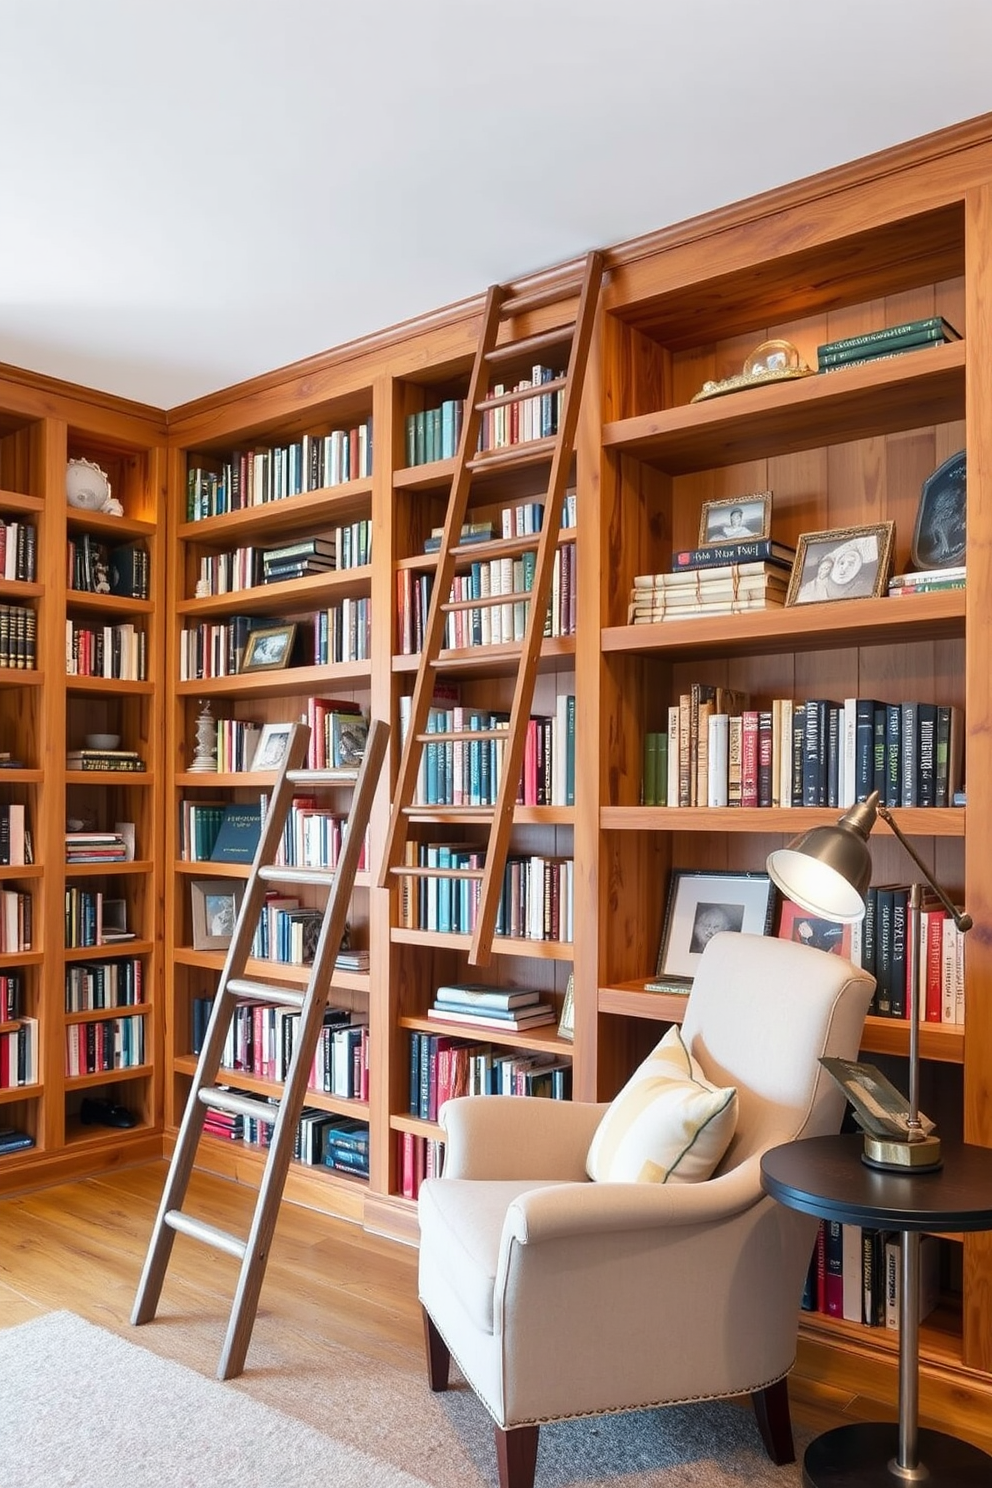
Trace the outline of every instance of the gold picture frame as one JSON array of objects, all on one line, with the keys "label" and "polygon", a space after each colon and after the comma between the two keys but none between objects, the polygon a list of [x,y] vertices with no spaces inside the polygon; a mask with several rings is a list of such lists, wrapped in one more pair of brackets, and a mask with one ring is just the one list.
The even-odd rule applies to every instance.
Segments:
[{"label": "gold picture frame", "polygon": [[289,664],[297,627],[295,622],[252,631],[248,636],[240,669],[240,673],[246,673],[286,668]]},{"label": "gold picture frame", "polygon": [[713,546],[770,537],[772,492],[770,490],[704,502],[701,508],[698,547]]},{"label": "gold picture frame", "polygon": [[896,522],[892,520],[875,524],[828,530],[800,535],[785,602],[786,606],[837,600],[880,597],[885,594],[891,567]]}]

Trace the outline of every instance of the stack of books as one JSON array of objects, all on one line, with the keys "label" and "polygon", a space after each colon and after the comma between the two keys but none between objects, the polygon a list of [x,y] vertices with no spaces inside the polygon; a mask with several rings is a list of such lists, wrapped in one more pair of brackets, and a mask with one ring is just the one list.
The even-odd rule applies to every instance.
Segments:
[{"label": "stack of books", "polygon": [[628,624],[646,624],[711,615],[724,615],[783,606],[789,583],[789,573],[776,562],[755,561],[751,562],[728,562],[717,566],[635,577],[628,613]]},{"label": "stack of books", "polygon": [[960,333],[941,316],[933,316],[821,344],[817,349],[818,369],[821,374],[878,359],[961,339]]},{"label": "stack of books", "polygon": [[116,832],[84,831],[67,831],[65,835],[66,864],[106,862],[122,862],[128,860],[128,850],[123,834]]},{"label": "stack of books", "polygon": [[143,771],[147,768],[145,762],[137,752],[130,750],[99,750],[83,748],[69,751],[66,758],[66,770],[114,771],[129,772]]},{"label": "stack of books", "polygon": [[262,558],[263,582],[267,584],[280,582],[332,571],[336,568],[336,542],[331,538],[311,537],[283,546],[264,550]]},{"label": "stack of books", "polygon": [[531,989],[502,989],[468,983],[443,985],[438,988],[433,1006],[427,1011],[430,1019],[497,1029],[509,1034],[556,1021],[556,1014],[553,1005],[543,1000],[541,992]]},{"label": "stack of books", "polygon": [[367,1179],[369,1175],[369,1126],[355,1118],[340,1117],[324,1130],[324,1164],[329,1168]]},{"label": "stack of books", "polygon": [[[458,541],[461,546],[494,540],[495,528],[493,521],[469,521],[462,525]],[[424,542],[424,553],[440,552],[444,530],[443,526],[432,527],[431,534]]]},{"label": "stack of books", "polygon": [[940,569],[932,569],[896,575],[888,581],[888,597],[897,597],[917,593],[964,588],[966,583],[966,565],[959,565]]}]

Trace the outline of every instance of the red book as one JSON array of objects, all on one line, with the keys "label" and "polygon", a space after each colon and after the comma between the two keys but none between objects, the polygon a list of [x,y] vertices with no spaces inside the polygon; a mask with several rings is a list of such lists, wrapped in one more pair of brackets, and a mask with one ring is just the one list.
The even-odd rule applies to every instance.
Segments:
[{"label": "red book", "polygon": [[942,1020],[942,951],[943,923],[947,916],[944,909],[930,909],[925,911],[926,933],[922,952],[925,962],[925,990],[924,1021],[939,1024]]},{"label": "red book", "polygon": [[825,1309],[828,1315],[843,1318],[843,1229],[840,1221],[827,1221],[825,1225]]},{"label": "red book", "polygon": [[741,807],[755,807],[759,805],[758,786],[759,748],[759,715],[757,710],[745,710],[742,715],[741,772]]}]

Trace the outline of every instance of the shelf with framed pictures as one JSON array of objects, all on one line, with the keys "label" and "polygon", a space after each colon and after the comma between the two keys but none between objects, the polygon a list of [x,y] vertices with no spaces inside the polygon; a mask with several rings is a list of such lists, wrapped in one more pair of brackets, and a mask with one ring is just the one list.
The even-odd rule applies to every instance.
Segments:
[{"label": "shelf with framed pictures", "polygon": [[[260,824],[292,722],[305,718],[312,726],[310,767],[338,768],[341,776],[295,804],[287,824],[286,861],[303,867],[334,866],[372,698],[372,392],[364,385],[265,432],[221,434],[177,450],[176,485],[183,495],[172,600],[169,818],[167,853],[174,870],[167,906],[172,1017],[164,1104],[167,1133],[177,1128],[188,1096],[202,1032],[224,961],[227,929],[205,907],[229,902],[236,913]],[[327,1025],[301,1125],[300,1149],[287,1178],[286,1194],[359,1219],[369,1176],[326,1167],[320,1133],[340,1117],[369,1132],[370,874],[358,873],[349,926],[329,1000]],[[313,889],[301,885],[267,905],[248,971],[275,989],[305,986],[306,937],[320,901]],[[253,1019],[241,1018],[220,1078],[234,1088],[276,1096],[292,1033],[290,1013],[274,995]],[[209,1117],[198,1160],[230,1176],[260,1166],[267,1129],[237,1129]],[[232,835],[231,822],[248,822],[249,838]]]},{"label": "shelf with framed pictures", "polygon": [[[884,576],[853,598],[819,598],[813,565],[781,580],[754,608],[728,593],[723,611],[702,601],[637,624],[629,608],[637,577],[670,574],[679,552],[704,548],[701,514],[708,504],[744,503],[752,493],[772,492],[769,537],[788,548],[852,545],[895,524],[888,573],[907,572],[923,484],[955,451],[979,449],[990,429],[973,393],[989,357],[987,326],[977,311],[990,268],[977,230],[988,192],[929,176],[924,168],[913,180],[912,203],[888,182],[852,172],[823,195],[811,221],[800,195],[747,204],[704,239],[677,232],[630,268],[608,298],[604,336],[600,540],[601,564],[600,793],[598,802],[599,966],[595,1021],[586,1013],[603,1098],[609,1097],[664,1024],[681,1020],[685,998],[665,977],[666,904],[679,871],[737,875],[763,871],[768,852],[811,826],[835,822],[866,785],[809,769],[831,757],[826,734],[803,732],[810,715],[844,732],[845,702],[869,699],[904,718],[943,708],[961,724],[968,795],[920,805],[919,780],[931,766],[916,760],[897,784],[898,823],[955,898],[982,920],[992,912],[975,836],[966,827],[986,795],[988,708],[980,641],[985,518],[968,494],[968,586],[889,598]],[[980,1071],[991,1032],[974,996],[921,1028],[925,1089],[947,1129],[992,1142]],[[785,340],[813,370],[822,345],[942,315],[962,338],[773,383],[748,385],[737,373],[762,342]],[[923,1387],[932,1411],[946,1363],[989,1371],[992,1357],[972,1301],[986,1242],[967,1239],[963,1274],[921,1336]],[[767,781],[758,806],[715,787],[703,740],[714,709],[746,740],[750,717],[767,720]],[[890,1386],[895,1362],[880,1333],[805,1319],[799,1368],[839,1382],[851,1347],[865,1356],[882,1392]],[[903,1016],[869,1015],[862,1046],[904,1076],[909,1029]],[[663,735],[676,765],[657,804],[642,804],[646,734]],[[905,885],[907,862],[892,834],[880,832],[872,840],[875,885]],[[981,985],[989,970],[981,945],[967,945],[967,991]],[[691,745],[690,784],[676,771]],[[714,383],[718,394],[692,401]]]}]

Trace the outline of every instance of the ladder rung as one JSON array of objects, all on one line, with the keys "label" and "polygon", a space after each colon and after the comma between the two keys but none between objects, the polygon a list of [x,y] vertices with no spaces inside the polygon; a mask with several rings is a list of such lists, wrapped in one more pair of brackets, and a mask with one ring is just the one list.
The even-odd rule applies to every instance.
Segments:
[{"label": "ladder rung", "polygon": [[413,817],[440,820],[447,818],[457,821],[471,824],[491,822],[495,809],[491,806],[458,806],[442,804],[430,804],[421,802],[402,807],[404,814]]},{"label": "ladder rung", "polygon": [[252,980],[231,978],[226,983],[225,992],[237,998],[247,998],[266,1003],[276,1002],[284,1006],[290,1006],[301,1009],[304,1005],[307,993],[281,984],[266,984]]},{"label": "ladder rung", "polygon": [[451,668],[456,661],[468,661],[477,666],[479,661],[478,651],[484,648],[486,661],[493,662],[517,657],[521,655],[522,642],[516,641],[488,644],[483,648],[477,645],[464,645],[460,647],[446,647],[438,657],[430,658],[429,665],[434,669],[440,671]]},{"label": "ladder rung", "polygon": [[[475,561],[496,556],[512,556],[537,549],[542,534],[538,531],[531,534],[502,538],[498,538],[466,544],[457,544],[450,550],[458,560]],[[570,533],[572,529],[561,529],[565,533]]]},{"label": "ladder rung", "polygon": [[519,603],[530,600],[532,596],[530,590],[522,590],[504,594],[494,594],[461,600],[450,600],[442,604],[442,610],[446,613],[476,608],[487,608],[505,604]]},{"label": "ladder rung", "polygon": [[558,391],[567,385],[567,377],[562,376],[546,383],[534,384],[529,386],[489,397],[475,404],[476,411],[481,412]]},{"label": "ladder rung", "polygon": [[530,355],[549,346],[557,345],[571,337],[575,329],[575,322],[573,321],[558,328],[498,346],[488,353],[485,358],[488,364],[495,364],[513,360]]},{"label": "ladder rung", "polygon": [[553,437],[529,441],[487,452],[481,452],[473,459],[466,462],[466,468],[474,473],[480,473],[496,466],[519,464],[524,465],[552,458],[557,447],[557,440]]},{"label": "ladder rung", "polygon": [[260,1097],[233,1091],[223,1087],[201,1087],[197,1092],[198,1098],[204,1105],[211,1106],[235,1115],[241,1115],[251,1119],[263,1121],[270,1125],[274,1124],[278,1113],[278,1106]]},{"label": "ladder rung", "polygon": [[510,295],[502,301],[500,308],[501,319],[505,319],[580,295],[582,287],[582,277],[551,284],[545,287]]},{"label": "ladder rung", "polygon": [[224,1252],[242,1261],[247,1251],[247,1243],[240,1238],[198,1219],[184,1214],[178,1210],[169,1210],[163,1217],[165,1224],[178,1233],[182,1233]]},{"label": "ladder rung", "polygon": [[286,777],[292,784],[302,784],[315,786],[353,783],[357,778],[358,773],[357,769],[341,767],[318,770],[295,770],[287,771]]},{"label": "ladder rung", "polygon": [[462,869],[451,868],[400,866],[392,867],[391,872],[397,876],[414,878],[429,877],[460,879],[476,879],[481,880],[484,876],[485,869],[466,868]]},{"label": "ladder rung", "polygon": [[506,740],[509,730],[508,726],[503,728],[438,731],[431,733],[421,733],[416,735],[417,741],[423,743],[444,743],[464,741],[483,741],[497,739]]},{"label": "ladder rung", "polygon": [[259,867],[258,877],[265,882],[272,882],[302,885],[333,886],[336,871],[329,869],[308,869],[269,865]]}]

